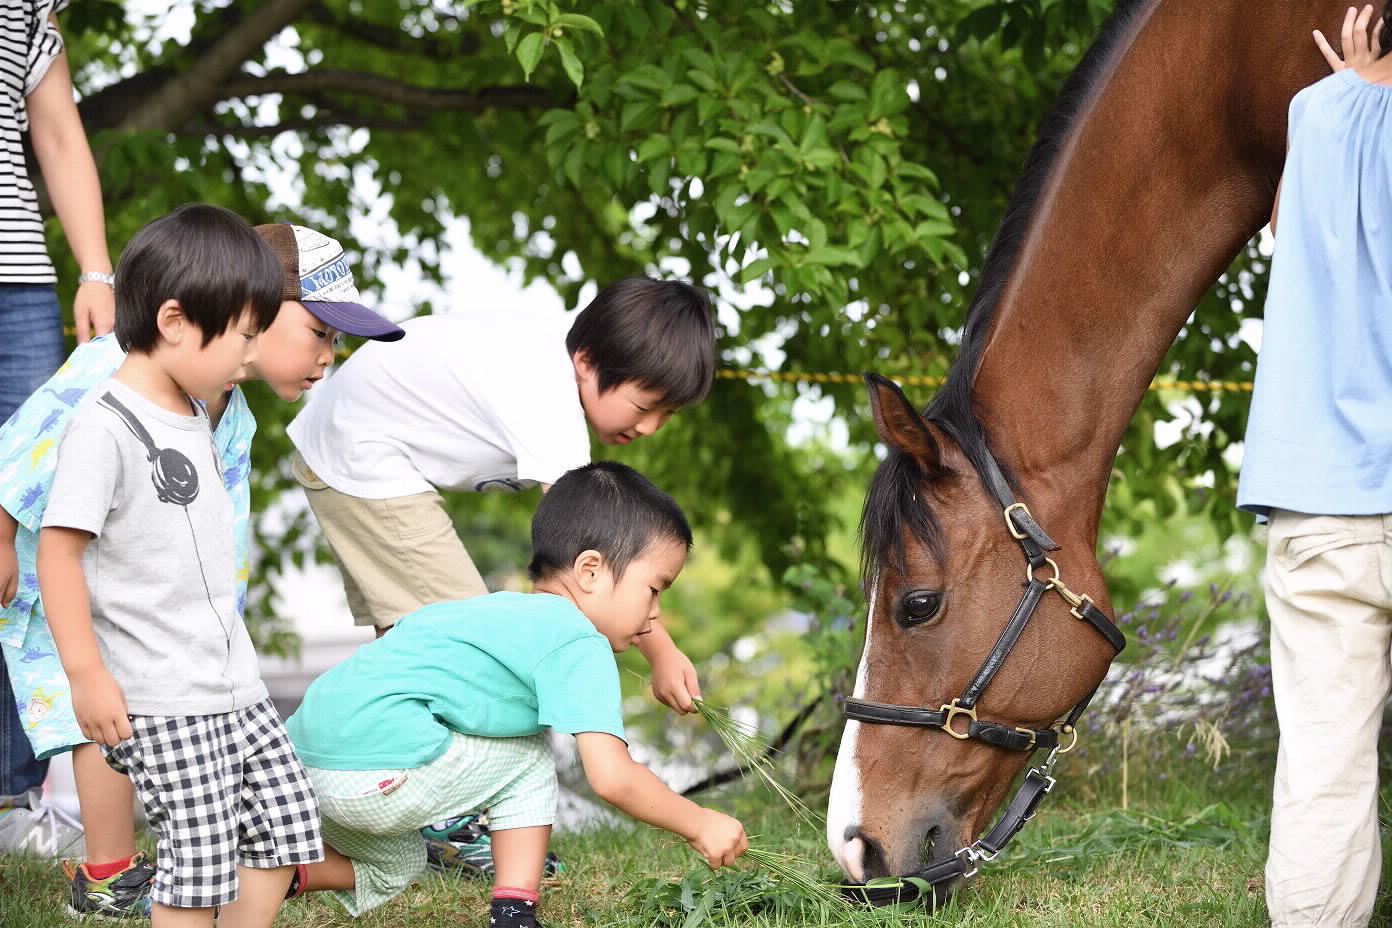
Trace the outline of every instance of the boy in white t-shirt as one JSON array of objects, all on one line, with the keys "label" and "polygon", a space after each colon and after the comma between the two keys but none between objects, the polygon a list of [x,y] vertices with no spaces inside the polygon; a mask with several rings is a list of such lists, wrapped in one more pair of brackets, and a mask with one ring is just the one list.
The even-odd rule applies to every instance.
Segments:
[{"label": "boy in white t-shirt", "polygon": [[[439,491],[518,490],[540,484],[544,491],[566,471],[590,462],[588,425],[603,444],[623,444],[658,431],[676,410],[702,400],[713,381],[715,335],[709,296],[684,282],[629,278],[607,286],[562,330],[556,318],[511,311],[449,313],[419,317],[402,323],[409,337],[385,350],[373,342],[362,347],[316,390],[313,399],[287,429],[298,451],[291,463],[338,563],[356,624],[374,626],[379,636],[405,614],[435,602],[465,599],[488,592],[445,511]],[[690,712],[700,691],[694,667],[659,623],[640,647],[652,667],[654,696],[677,711]]]}]

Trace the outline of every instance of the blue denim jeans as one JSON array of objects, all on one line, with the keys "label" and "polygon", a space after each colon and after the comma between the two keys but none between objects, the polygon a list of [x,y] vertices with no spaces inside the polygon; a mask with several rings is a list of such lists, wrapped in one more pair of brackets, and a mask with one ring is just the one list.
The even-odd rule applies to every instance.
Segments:
[{"label": "blue denim jeans", "polygon": [[[55,289],[50,285],[0,284],[0,422],[7,420],[32,392],[42,385],[64,361],[65,351],[60,311]],[[35,760],[27,735],[24,731],[4,662],[0,657],[0,796],[16,796],[41,785],[47,773],[48,763]]]}]

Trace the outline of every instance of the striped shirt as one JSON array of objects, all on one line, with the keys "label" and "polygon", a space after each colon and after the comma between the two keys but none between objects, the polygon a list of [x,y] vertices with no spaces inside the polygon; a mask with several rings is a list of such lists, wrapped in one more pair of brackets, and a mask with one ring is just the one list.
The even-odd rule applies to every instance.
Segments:
[{"label": "striped shirt", "polygon": [[68,4],[68,0],[0,0],[0,283],[56,283],[56,273],[46,250],[43,221],[39,212],[36,193],[27,172],[21,136],[29,129],[25,98],[39,85],[52,63],[64,49],[61,35],[48,18]]}]

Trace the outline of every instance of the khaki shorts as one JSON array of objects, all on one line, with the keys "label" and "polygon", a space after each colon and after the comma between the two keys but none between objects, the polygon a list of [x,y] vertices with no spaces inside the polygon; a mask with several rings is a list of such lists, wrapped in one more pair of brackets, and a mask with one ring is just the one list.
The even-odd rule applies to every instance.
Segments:
[{"label": "khaki shorts", "polygon": [[436,490],[400,497],[367,500],[338,492],[318,478],[297,451],[291,456],[291,472],[304,489],[310,505],[337,562],[355,624],[389,628],[405,615],[430,603],[466,599],[489,591],[458,536]]}]

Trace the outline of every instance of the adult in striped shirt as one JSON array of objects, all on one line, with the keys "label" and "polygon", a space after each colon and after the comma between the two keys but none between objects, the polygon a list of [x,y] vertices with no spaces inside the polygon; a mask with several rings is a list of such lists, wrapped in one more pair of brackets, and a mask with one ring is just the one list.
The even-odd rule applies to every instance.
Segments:
[{"label": "adult in striped shirt", "polygon": [[[59,367],[65,356],[55,270],[47,252],[36,192],[27,170],[21,136],[27,132],[50,199],[81,272],[73,309],[79,341],[113,329],[114,297],[98,174],[74,101],[70,70],[55,16],[68,0],[5,0],[0,5],[0,334],[0,423],[8,419],[15,409]],[[48,766],[35,760],[12,699],[0,697],[0,826],[5,825],[7,806],[34,803]],[[0,692],[8,697],[10,689],[4,664],[0,660]],[[11,837],[13,829],[0,828],[0,838]]]}]

